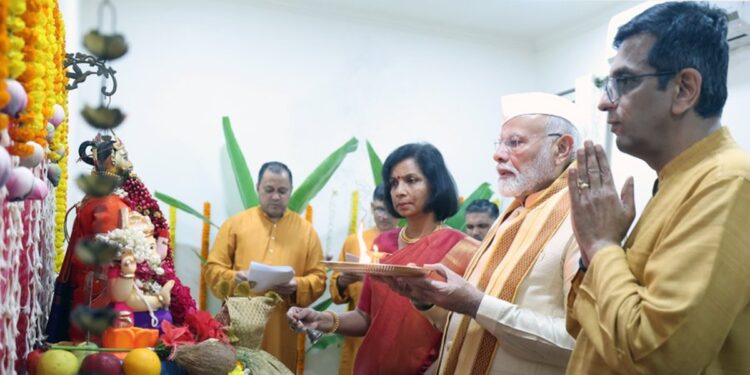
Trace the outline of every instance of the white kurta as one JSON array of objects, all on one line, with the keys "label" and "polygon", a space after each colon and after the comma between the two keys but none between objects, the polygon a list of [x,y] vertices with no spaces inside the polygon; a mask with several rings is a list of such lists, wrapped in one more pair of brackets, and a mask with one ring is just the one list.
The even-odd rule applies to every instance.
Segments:
[{"label": "white kurta", "polygon": [[[517,291],[516,304],[486,295],[479,306],[476,319],[479,324],[498,339],[498,345],[489,374],[520,374],[524,375],[545,374],[564,374],[568,359],[575,344],[574,340],[567,332],[565,326],[565,306],[570,284],[578,269],[579,251],[575,241],[569,216],[549,241]],[[451,313],[441,360],[445,361],[463,315]],[[442,315],[436,307],[426,314],[437,325],[441,325],[441,320],[436,318]],[[467,276],[470,283],[476,285],[481,275],[479,270]],[[487,251],[478,262],[485,263],[491,252]]]}]

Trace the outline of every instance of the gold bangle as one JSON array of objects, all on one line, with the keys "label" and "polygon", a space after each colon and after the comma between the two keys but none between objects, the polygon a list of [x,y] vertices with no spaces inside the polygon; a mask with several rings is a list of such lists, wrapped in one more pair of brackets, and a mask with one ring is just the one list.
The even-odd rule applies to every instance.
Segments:
[{"label": "gold bangle", "polygon": [[324,331],[323,332],[327,334],[331,334],[335,333],[338,329],[340,325],[340,319],[339,315],[334,312],[330,311],[326,311],[323,313],[327,313],[332,316],[333,321],[333,325],[331,329]]}]

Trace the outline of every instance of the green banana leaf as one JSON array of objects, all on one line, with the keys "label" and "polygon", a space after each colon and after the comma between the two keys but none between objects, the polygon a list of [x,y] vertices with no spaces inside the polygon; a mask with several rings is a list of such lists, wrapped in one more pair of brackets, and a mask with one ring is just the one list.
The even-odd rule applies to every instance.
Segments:
[{"label": "green banana leaf", "polygon": [[205,266],[207,263],[207,259],[202,256],[196,249],[191,249],[192,251],[198,258],[200,260],[201,266]]},{"label": "green banana leaf", "polygon": [[246,161],[238,143],[234,135],[229,117],[225,115],[222,119],[223,123],[223,129],[227,151],[235,177],[239,193],[245,209],[257,206],[259,202],[254,182],[252,176],[249,171]]},{"label": "green banana leaf", "polygon": [[214,227],[219,228],[219,227],[208,219],[198,211],[192,208],[186,204],[166,194],[156,191],[155,190],[154,196],[161,201],[180,210],[190,214],[200,219],[205,222],[207,222]]},{"label": "green banana leaf", "polygon": [[446,219],[445,224],[457,230],[464,231],[465,227],[465,215],[466,207],[473,201],[477,199],[489,199],[493,195],[493,191],[490,186],[490,184],[485,182],[472,192],[468,198],[464,200],[457,213],[450,218]]},{"label": "green banana leaf", "polygon": [[375,186],[381,185],[382,181],[382,169],[383,165],[381,159],[377,154],[369,141],[366,141],[366,144],[370,163],[373,175]]},{"label": "green banana leaf", "polygon": [[333,303],[332,298],[329,298],[312,307],[313,310],[320,312],[327,310],[332,304]]},{"label": "green banana leaf", "polygon": [[323,161],[302,183],[299,187],[294,190],[288,204],[288,209],[301,214],[305,209],[310,200],[323,188],[348,154],[356,150],[358,145],[358,140],[353,137],[336,150]]}]

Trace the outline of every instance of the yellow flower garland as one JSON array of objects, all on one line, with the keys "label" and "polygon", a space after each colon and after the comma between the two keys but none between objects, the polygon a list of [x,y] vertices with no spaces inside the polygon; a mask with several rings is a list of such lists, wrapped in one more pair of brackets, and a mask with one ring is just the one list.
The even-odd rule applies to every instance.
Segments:
[{"label": "yellow flower garland", "polygon": [[[207,219],[203,221],[201,244],[201,256],[204,260],[208,258],[210,237],[210,230],[211,204],[208,202],[204,202],[203,211],[203,215]],[[201,266],[199,290],[199,310],[205,311],[207,307],[207,290],[206,277],[205,273],[206,271],[205,267]]]},{"label": "yellow flower garland", "polygon": [[349,234],[353,234],[357,232],[357,228],[358,202],[359,194],[356,189],[352,194],[351,210],[350,217]]},{"label": "yellow flower garland", "polygon": [[[61,148],[65,151],[63,155],[68,155],[68,99],[66,87],[67,79],[63,64],[65,56],[65,31],[61,13],[56,1],[52,1],[53,6],[52,11],[54,23],[54,33],[55,41],[56,49],[53,56],[53,63],[55,68],[54,83],[55,102],[63,107],[65,114],[65,119],[56,129],[50,149],[54,151]],[[55,263],[55,270],[59,273],[66,250],[64,246],[64,221],[67,205],[68,157],[64,156],[58,162],[61,172],[60,181],[56,190],[55,233],[55,248],[56,252]]]},{"label": "yellow flower garland", "polygon": [[[10,100],[10,96],[7,92],[7,86],[5,80],[9,76],[8,63],[8,57],[7,57],[10,47],[9,38],[5,32],[0,32],[0,109],[6,106]],[[6,21],[8,17],[8,3],[4,2],[0,2],[0,30],[7,30],[7,26]],[[0,114],[0,132],[8,127],[9,120],[7,115],[3,114]]]}]

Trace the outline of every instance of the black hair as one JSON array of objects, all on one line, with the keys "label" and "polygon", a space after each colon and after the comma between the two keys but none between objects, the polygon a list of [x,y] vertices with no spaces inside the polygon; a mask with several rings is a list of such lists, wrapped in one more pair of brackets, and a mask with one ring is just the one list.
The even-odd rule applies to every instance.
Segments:
[{"label": "black hair", "polygon": [[474,213],[486,213],[492,220],[496,219],[499,215],[499,210],[496,204],[486,199],[476,199],[471,202],[465,209],[465,214]]},{"label": "black hair", "polygon": [[441,154],[434,146],[428,143],[411,143],[399,147],[388,156],[383,164],[382,173],[384,192],[389,192],[384,197],[385,205],[392,216],[402,218],[393,206],[393,202],[390,192],[392,188],[390,179],[393,168],[399,163],[407,159],[412,159],[416,162],[427,181],[429,189],[429,197],[424,208],[425,212],[433,212],[437,220],[441,221],[456,214],[458,207],[457,190],[452,176],[448,170]]},{"label": "black hair", "polygon": [[[99,139],[96,139],[92,141],[85,141],[80,145],[78,150],[80,159],[86,163],[94,167],[99,172],[104,171],[104,161],[110,157],[113,154],[115,141],[109,136],[103,136]],[[86,152],[90,147],[92,150],[92,154],[90,155]]]},{"label": "black hair", "polygon": [[[656,39],[648,57],[648,63],[659,72],[677,72],[686,68],[693,68],[700,72],[702,79],[700,95],[695,110],[702,118],[720,117],[727,97],[728,46],[727,37],[727,17],[724,11],[704,3],[686,2],[670,2],[656,5],[646,10],[618,29],[613,44],[616,49],[628,38],[642,34],[653,35]],[[662,75],[659,79],[660,89],[665,89],[667,83],[672,77]]]},{"label": "black hair", "polygon": [[372,199],[374,201],[385,201],[385,189],[383,183],[377,185],[373,192]]},{"label": "black hair", "polygon": [[264,174],[266,170],[268,170],[273,173],[277,174],[281,174],[286,172],[289,178],[290,186],[293,186],[292,174],[289,168],[283,163],[276,161],[271,161],[263,164],[260,169],[258,176],[258,180],[256,184],[258,189],[260,187],[260,183]]}]

